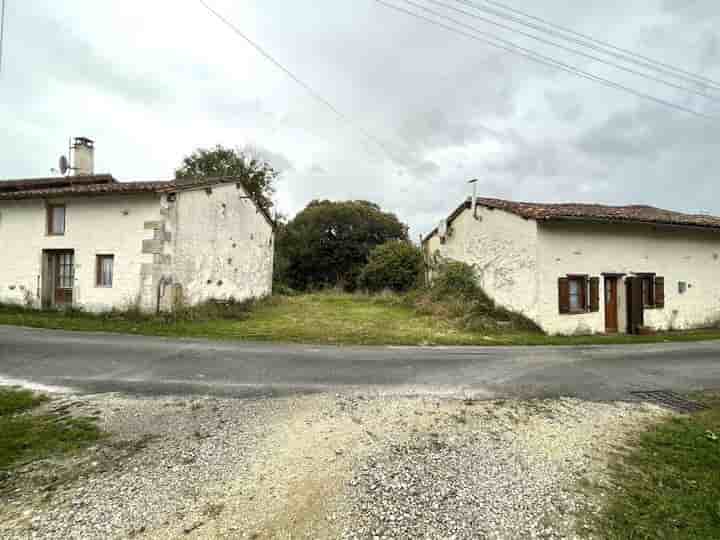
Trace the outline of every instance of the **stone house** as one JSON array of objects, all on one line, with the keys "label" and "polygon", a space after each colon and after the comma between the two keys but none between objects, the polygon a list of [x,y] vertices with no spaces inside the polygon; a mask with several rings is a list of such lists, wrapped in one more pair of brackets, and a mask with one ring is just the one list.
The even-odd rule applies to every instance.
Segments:
[{"label": "stone house", "polygon": [[470,197],[422,241],[428,257],[442,257],[465,262],[474,266],[480,284],[489,296],[500,305],[525,315],[549,334],[638,333],[647,330],[689,329],[708,326],[720,320],[720,218],[706,215],[691,215],[645,206],[609,206],[590,204],[540,204]]},{"label": "stone house", "polygon": [[16,303],[38,308],[78,307],[95,312],[136,307],[148,312],[171,309],[179,304],[194,305],[210,300],[241,300],[271,294],[274,245],[274,225],[271,217],[250,198],[241,180],[234,178],[206,178],[149,182],[119,182],[109,175],[93,175],[92,141],[76,138],[76,175],[61,177],[0,181],[0,303]]}]

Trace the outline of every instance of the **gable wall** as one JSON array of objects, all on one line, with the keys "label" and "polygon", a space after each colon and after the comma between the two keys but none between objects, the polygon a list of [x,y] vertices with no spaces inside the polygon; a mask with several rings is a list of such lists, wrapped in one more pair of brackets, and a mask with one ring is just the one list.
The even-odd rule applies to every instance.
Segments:
[{"label": "gable wall", "polygon": [[[274,231],[263,215],[247,197],[246,192],[234,184],[214,185],[210,194],[203,189],[179,192],[174,203],[163,202],[167,219],[163,226],[167,241],[161,251],[160,258],[165,264],[160,270],[164,275],[171,276],[174,286],[181,286],[184,301],[191,305],[211,299],[227,300],[232,298],[238,301],[271,294],[274,250]],[[166,292],[163,297],[163,306],[169,308],[172,302],[171,295]]]},{"label": "gable wall", "polygon": [[481,286],[488,295],[499,304],[514,311],[522,313],[533,320],[537,320],[538,311],[537,306],[538,297],[537,280],[538,271],[537,248],[537,227],[535,221],[525,219],[500,210],[494,210],[479,206],[477,210],[478,219],[474,218],[472,210],[467,208],[454,220],[449,230],[450,234],[445,244],[441,244],[439,236],[435,234],[426,242],[426,249],[430,255],[437,253],[443,257],[467,263],[474,266]]},{"label": "gable wall", "polygon": [[[656,329],[683,329],[704,326],[720,317],[720,234],[699,231],[660,229],[650,226],[637,225],[548,223],[538,225],[539,283],[539,319],[544,330],[552,334],[592,333],[605,331],[604,296],[604,282],[601,273],[654,273],[665,278],[665,309],[645,309],[645,324]],[[584,274],[600,277],[600,312],[575,315],[559,314],[558,299],[558,279],[568,274]],[[621,283],[619,303],[620,331],[626,331],[624,287]],[[679,294],[678,281],[686,281],[691,287],[683,294]]]}]

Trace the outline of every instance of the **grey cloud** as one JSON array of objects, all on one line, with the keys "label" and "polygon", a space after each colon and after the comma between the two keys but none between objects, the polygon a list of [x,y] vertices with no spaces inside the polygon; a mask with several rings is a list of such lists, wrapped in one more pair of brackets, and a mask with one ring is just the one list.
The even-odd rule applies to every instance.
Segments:
[{"label": "grey cloud", "polygon": [[584,108],[578,96],[575,94],[563,91],[555,91],[549,90],[545,92],[545,98],[551,110],[557,118],[565,122],[577,122],[581,117],[584,111]]},{"label": "grey cloud", "polygon": [[240,149],[248,154],[249,154],[257,157],[267,162],[276,170],[282,173],[286,173],[295,170],[295,166],[291,160],[285,155],[279,152],[272,151],[268,149],[253,143],[254,144],[248,144]]},{"label": "grey cloud", "polygon": [[[13,31],[27,37],[23,44],[24,67],[37,83],[49,77],[66,83],[86,85],[106,94],[119,96],[130,101],[148,105],[157,104],[167,100],[171,94],[156,75],[134,70],[126,66],[115,65],[108,59],[97,53],[92,44],[75,35],[71,26],[59,21],[39,16],[27,17],[21,16],[14,21],[16,25]],[[132,54],[138,51],[127,51]]]},{"label": "grey cloud", "polygon": [[[211,18],[195,21],[203,12],[180,2],[177,7],[194,26],[182,29],[158,20],[157,38],[177,53],[165,67],[137,46],[152,44],[131,25],[114,36],[112,46],[82,27],[93,25],[92,19],[67,21],[72,8],[48,2],[33,12],[28,3],[14,3],[8,53],[13,55],[0,88],[0,148],[0,177],[44,174],[64,145],[70,129],[97,135],[104,168],[128,178],[144,178],[168,172],[188,149],[217,142],[230,146],[256,140],[259,153],[284,173],[279,188],[282,212],[292,214],[314,198],[371,199],[394,211],[417,232],[426,231],[471,192],[466,180],[480,177],[479,191],[485,195],[523,199],[645,203],[687,209],[720,210],[715,186],[720,163],[720,132],[715,124],[644,102],[500,51],[367,2],[321,2],[308,4],[271,0],[259,4],[217,0],[219,8],[346,115],[355,127],[348,126]],[[588,4],[555,0],[539,3],[518,0],[516,7],[642,53],[720,79],[719,11],[715,1],[661,0],[610,0]],[[704,104],[590,64],[587,69],[665,98],[703,108]],[[108,3],[105,17],[143,7],[139,0],[129,0],[132,6]],[[101,119],[85,113],[85,101],[108,104]],[[360,133],[362,129],[384,143],[392,159]],[[122,67],[107,60],[116,57],[118,47],[125,50]],[[546,52],[569,60],[556,50]]]}]

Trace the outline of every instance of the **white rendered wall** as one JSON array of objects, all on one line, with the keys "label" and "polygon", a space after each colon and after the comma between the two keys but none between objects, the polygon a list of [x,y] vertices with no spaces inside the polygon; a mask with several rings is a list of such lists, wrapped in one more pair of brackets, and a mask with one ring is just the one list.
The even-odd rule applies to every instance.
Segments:
[{"label": "white rendered wall", "polygon": [[[43,250],[75,250],[75,273],[74,304],[90,311],[104,311],[114,307],[122,309],[137,301],[140,290],[140,270],[143,263],[152,261],[152,255],[142,254],[143,240],[152,237],[152,231],[144,230],[144,222],[159,219],[159,199],[157,195],[71,197],[49,201],[66,205],[66,230],[64,236],[47,236],[46,205],[45,200],[0,201],[0,302],[23,303],[28,299],[39,308]],[[114,254],[114,279],[112,288],[96,287],[96,256],[100,254]]]},{"label": "white rendered wall", "polygon": [[241,300],[268,295],[272,292],[274,241],[273,229],[244,191],[233,184],[225,184],[214,186],[209,194],[203,189],[179,192],[175,203],[168,203],[166,229],[172,238],[164,253],[169,256],[170,262],[165,271],[171,275],[174,283],[181,285],[185,301],[194,304],[211,299],[226,300],[230,299]]},{"label": "white rendered wall", "polygon": [[[538,225],[540,282],[539,322],[546,332],[553,334],[585,334],[605,331],[604,288],[602,273],[652,273],[665,278],[665,309],[645,309],[645,325],[659,330],[701,327],[720,318],[720,234],[693,230],[670,229],[639,225],[557,223]],[[558,314],[558,279],[568,274],[584,274],[600,277],[600,312],[575,315]],[[621,282],[619,288],[620,331],[626,331],[626,316],[625,285]],[[682,280],[691,286],[683,295],[679,293],[678,284]]]},{"label": "white rendered wall", "polygon": [[523,314],[533,320],[537,320],[538,287],[537,228],[536,223],[500,210],[493,210],[478,206],[477,211],[478,220],[474,218],[472,210],[466,209],[452,222],[446,243],[442,245],[437,234],[430,238],[426,247],[431,255],[437,252],[443,257],[467,263],[475,268],[480,285],[489,296],[500,305]]}]

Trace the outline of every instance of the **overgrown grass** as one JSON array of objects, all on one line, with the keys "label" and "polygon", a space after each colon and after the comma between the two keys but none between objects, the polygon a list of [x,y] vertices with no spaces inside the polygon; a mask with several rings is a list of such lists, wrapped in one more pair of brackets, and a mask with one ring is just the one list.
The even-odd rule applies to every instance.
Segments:
[{"label": "overgrown grass", "polygon": [[677,417],[659,424],[640,434],[635,443],[636,449],[619,458],[611,470],[614,488],[610,492],[605,510],[593,520],[594,534],[598,537],[611,540],[619,539],[640,540],[658,539],[679,540],[683,539],[714,540],[720,538],[720,393],[695,397],[711,405],[711,410],[690,416]]},{"label": "overgrown grass", "polygon": [[[28,391],[9,388],[0,388],[0,471],[8,469],[51,456],[75,451],[85,447],[100,438],[101,433],[92,419],[74,418],[57,414],[40,414],[32,410],[48,400],[43,396],[38,396]],[[2,485],[2,476],[0,476],[0,488]]]},{"label": "overgrown grass", "polygon": [[[472,323],[473,319],[464,320],[464,306],[454,307],[442,303],[424,310],[418,298],[389,294],[374,296],[327,291],[318,293],[268,298],[246,305],[233,307],[233,312],[221,317],[206,311],[187,317],[158,317],[136,314],[112,313],[100,316],[79,312],[68,313],[31,311],[18,307],[0,306],[0,324],[74,331],[108,332],[181,338],[199,338],[317,344],[358,345],[575,345],[707,340],[720,338],[720,330],[666,333],[648,336],[598,336],[552,337],[522,326],[521,322],[505,323],[500,314],[489,325]],[[227,305],[218,309],[229,310]]]}]

